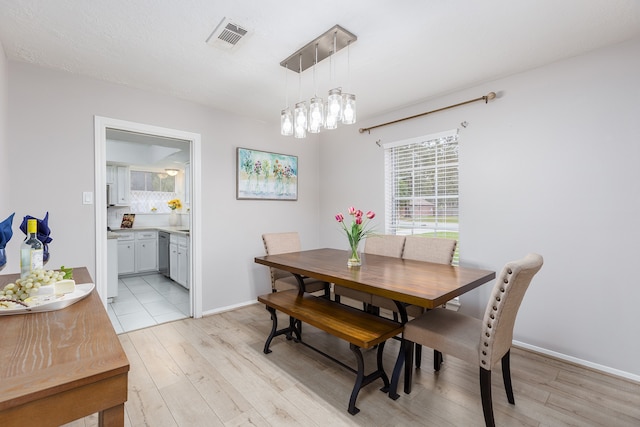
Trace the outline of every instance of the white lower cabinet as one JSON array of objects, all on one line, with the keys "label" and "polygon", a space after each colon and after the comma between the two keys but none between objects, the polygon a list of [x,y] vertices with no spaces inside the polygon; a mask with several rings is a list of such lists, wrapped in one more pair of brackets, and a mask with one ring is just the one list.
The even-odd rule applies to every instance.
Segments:
[{"label": "white lower cabinet", "polygon": [[158,271],[158,240],[156,231],[145,231],[143,232],[136,232],[135,252],[135,264],[137,273],[143,272]]},{"label": "white lower cabinet", "polygon": [[112,238],[108,238],[107,241],[107,298],[115,298],[118,294],[118,239]]},{"label": "white lower cabinet", "polygon": [[189,279],[188,275],[189,267],[189,253],[188,236],[173,233],[170,235],[169,256],[169,262],[170,278],[186,288],[189,289]]},{"label": "white lower cabinet", "polygon": [[158,248],[157,231],[151,231],[125,232],[116,232],[119,234],[118,243],[118,275],[124,275],[145,272],[158,271]]},{"label": "white lower cabinet", "polygon": [[118,275],[122,275],[135,273],[135,234],[132,232],[127,232],[125,233],[119,232],[118,245],[118,252],[117,256],[118,260]]}]

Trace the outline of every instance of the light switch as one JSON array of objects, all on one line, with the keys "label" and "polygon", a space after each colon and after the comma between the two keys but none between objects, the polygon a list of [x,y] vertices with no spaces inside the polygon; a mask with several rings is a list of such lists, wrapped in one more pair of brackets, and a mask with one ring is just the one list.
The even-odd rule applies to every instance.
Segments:
[{"label": "light switch", "polygon": [[83,204],[88,205],[94,204],[93,203],[93,192],[83,192]]}]

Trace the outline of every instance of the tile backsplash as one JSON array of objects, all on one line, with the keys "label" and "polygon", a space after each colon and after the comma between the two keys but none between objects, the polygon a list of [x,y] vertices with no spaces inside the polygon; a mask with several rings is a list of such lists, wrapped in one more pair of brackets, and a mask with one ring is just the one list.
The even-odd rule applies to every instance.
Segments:
[{"label": "tile backsplash", "polygon": [[[136,213],[133,228],[156,227],[164,227],[169,226],[169,213]],[[127,207],[110,207],[107,211],[107,225],[112,229],[119,229],[121,224],[123,215],[132,211]],[[185,212],[178,213],[179,219],[178,226],[189,228],[189,214]]]}]

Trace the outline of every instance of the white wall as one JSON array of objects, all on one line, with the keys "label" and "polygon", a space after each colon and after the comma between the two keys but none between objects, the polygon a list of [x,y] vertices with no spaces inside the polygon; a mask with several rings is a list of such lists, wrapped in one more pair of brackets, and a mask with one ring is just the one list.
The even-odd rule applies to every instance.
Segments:
[{"label": "white wall", "polygon": [[[7,111],[8,97],[7,93],[8,69],[7,61],[2,43],[0,41],[0,183],[4,183],[8,182],[9,173],[7,167],[8,163],[7,146]],[[0,221],[2,221],[13,212],[9,205],[9,192],[5,185],[0,185]]]},{"label": "white wall", "polygon": [[[638,137],[640,129],[640,84],[640,39],[626,43],[486,84],[330,132],[302,142],[278,136],[277,118],[271,126],[180,100],[20,63],[8,62],[7,155],[1,202],[8,189],[9,213],[15,211],[18,224],[26,213],[39,217],[49,210],[53,237],[51,265],[86,265],[95,272],[93,206],[81,205],[81,192],[93,190],[93,115],[97,115],[200,133],[202,137],[204,236],[204,312],[253,300],[257,294],[269,290],[267,269],[253,263],[253,256],[262,254],[261,232],[300,230],[303,247],[347,247],[332,216],[350,205],[379,213],[378,224],[384,224],[383,152],[374,141],[387,142],[456,128],[464,120],[470,125],[461,131],[461,247],[463,264],[499,270],[505,262],[535,250],[545,256],[545,264],[524,300],[516,326],[516,340],[613,370],[640,376],[640,342],[638,338],[640,287],[632,270],[638,254],[635,243],[640,240],[638,185],[640,179]],[[299,198],[297,202],[235,201],[235,148],[239,146],[299,155]],[[490,91],[497,91],[501,97],[487,105],[478,103],[360,134],[357,129],[481,96]],[[489,293],[489,285],[462,297],[463,310],[478,315]],[[30,155],[41,174],[36,177],[24,173]],[[20,238],[10,242],[9,253],[17,253]],[[18,271],[15,256],[4,273]],[[0,58],[0,85],[6,80]]]},{"label": "white wall", "polygon": [[[486,105],[480,102],[360,134],[353,126],[322,134],[321,149],[320,246],[346,248],[346,241],[332,218],[335,213],[352,205],[379,213],[378,228],[384,230],[384,196],[383,151],[374,141],[389,142],[460,127],[461,255],[462,264],[500,270],[504,263],[532,251],[542,254],[546,261],[524,300],[516,323],[515,339],[523,343],[596,365],[612,372],[621,371],[640,379],[640,309],[640,280],[632,269],[638,261],[640,234],[639,166],[640,162],[640,38],[616,46],[478,86],[357,124],[366,127],[479,97],[495,90],[500,97]],[[489,294],[490,284],[462,297],[463,310],[479,317]],[[467,129],[460,126],[462,121],[468,121]]]},{"label": "white wall", "polygon": [[[9,122],[8,134],[10,163],[8,169],[10,180],[1,188],[10,190],[10,204],[20,222],[25,214],[40,217],[49,210],[53,241],[50,245],[51,259],[47,267],[72,266],[86,266],[95,274],[94,205],[82,205],[82,192],[94,190],[94,115],[199,133],[202,137],[202,170],[204,229],[199,231],[203,237],[203,311],[207,311],[255,300],[256,295],[270,291],[268,268],[254,264],[253,257],[264,253],[260,234],[267,232],[298,230],[304,247],[316,247],[318,243],[318,154],[315,139],[307,139],[303,145],[296,140],[280,137],[277,118],[272,126],[212,109],[193,103],[70,74],[9,61]],[[235,196],[235,162],[237,146],[285,153],[299,156],[299,200],[295,202],[260,201],[236,201]],[[18,253],[19,239],[13,238],[9,252]],[[4,272],[18,272],[18,265],[14,256],[13,263]],[[35,166],[36,175],[25,173],[30,162]]]}]

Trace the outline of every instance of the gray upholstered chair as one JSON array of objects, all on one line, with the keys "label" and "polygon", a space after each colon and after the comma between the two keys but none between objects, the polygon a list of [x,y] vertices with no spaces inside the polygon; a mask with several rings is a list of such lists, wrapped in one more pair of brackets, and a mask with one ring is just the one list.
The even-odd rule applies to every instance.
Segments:
[{"label": "gray upholstered chair", "polygon": [[[401,258],[403,252],[405,240],[405,236],[391,235],[377,235],[369,235],[365,240],[364,253],[369,254]],[[363,302],[363,308],[366,309],[372,304],[372,295],[364,292],[337,285],[335,285],[334,290],[335,300],[340,302],[341,296],[347,297],[354,300]]]},{"label": "gray upholstered chair", "polygon": [[[486,426],[495,426],[492,406],[491,387],[491,367],[501,360],[504,385],[509,403],[514,404],[514,400],[510,372],[510,350],[512,343],[514,326],[518,310],[531,280],[543,265],[543,257],[537,254],[529,254],[522,259],[507,263],[498,277],[492,291],[482,320],[441,308],[428,311],[421,316],[407,323],[404,329],[405,351],[401,352],[397,363],[401,366],[402,358],[406,358],[406,366],[411,366],[411,343],[419,343],[479,366],[481,397]],[[393,379],[389,396],[396,396],[397,378]],[[435,369],[439,370],[442,357],[435,364]]]},{"label": "gray upholstered chair", "polygon": [[[285,253],[301,251],[301,246],[299,236],[297,232],[284,232],[282,233],[268,233],[262,235],[265,251],[267,255],[273,255]],[[296,278],[289,272],[270,267],[270,271],[272,287],[273,292],[291,289],[298,289],[298,283]],[[329,284],[320,280],[309,278],[304,279],[306,292],[312,293],[320,291],[324,291],[326,296],[329,297]]]},{"label": "gray upholstered chair", "polygon": [[[403,259],[407,259],[444,264],[451,264],[455,251],[457,243],[456,239],[442,238],[437,238],[421,236],[406,236],[402,256]],[[392,300],[379,296],[373,295],[371,304],[376,307],[397,311],[397,307]],[[420,315],[424,312],[424,308],[411,305],[407,307],[407,314],[412,317],[416,317]]]},{"label": "gray upholstered chair", "polygon": [[[452,263],[457,243],[455,239],[418,236],[407,236],[405,242],[402,258],[450,265]],[[397,308],[395,304],[392,300],[382,297],[373,295],[371,304],[376,307],[390,310],[394,312],[394,319],[397,318],[396,312]],[[407,315],[414,318],[418,317],[424,313],[425,308],[413,305],[406,306]],[[422,345],[416,345],[415,350],[415,367],[421,368],[422,350]],[[434,357],[438,354],[434,350]]]}]

